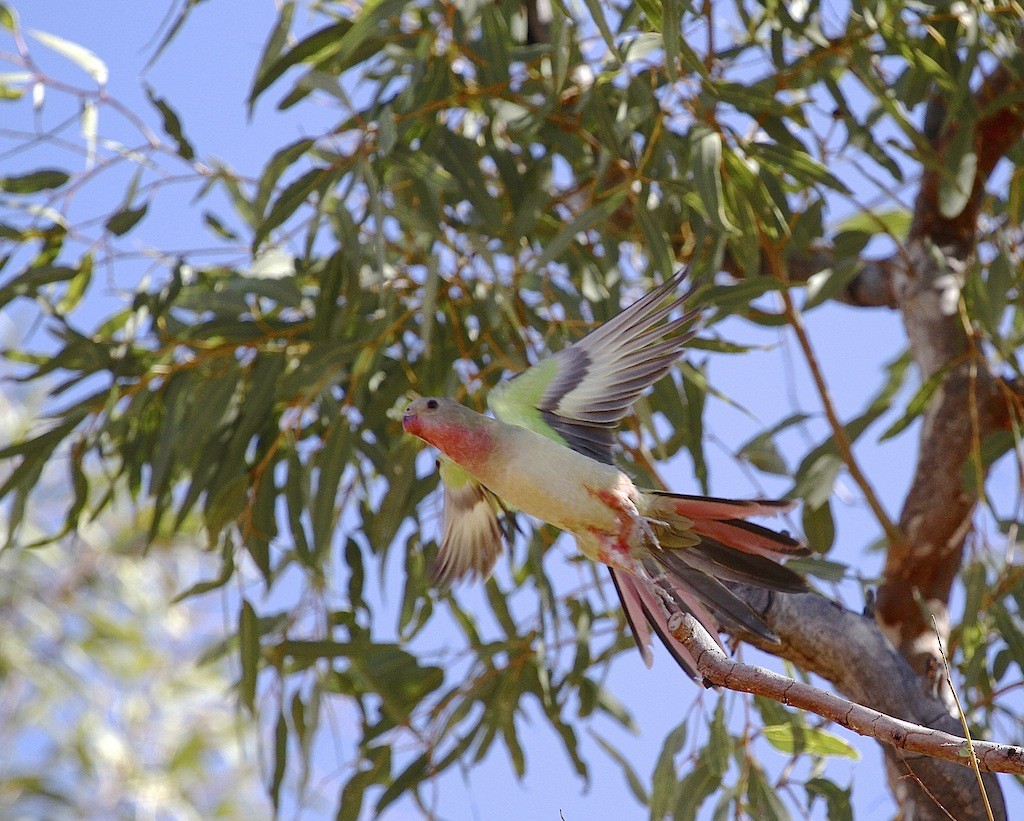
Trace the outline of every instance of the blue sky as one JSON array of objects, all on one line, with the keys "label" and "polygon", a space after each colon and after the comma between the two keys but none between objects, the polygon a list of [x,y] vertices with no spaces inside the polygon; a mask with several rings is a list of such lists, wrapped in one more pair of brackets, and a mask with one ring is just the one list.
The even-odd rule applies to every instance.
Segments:
[{"label": "blue sky", "polygon": [[[198,5],[181,37],[142,79],[177,110],[200,157],[216,157],[243,172],[258,173],[274,150],[300,137],[320,134],[338,119],[328,106],[306,105],[281,114],[272,107],[273,93],[261,102],[251,122],[244,107],[253,71],[276,12],[271,3],[216,0]],[[545,729],[526,731],[528,775],[517,783],[503,751],[493,753],[463,781],[457,772],[440,779],[437,809],[443,817],[486,821],[531,818],[644,818],[647,813],[631,799],[618,768],[588,741],[594,780],[584,795],[553,733]],[[757,487],[729,454],[770,422],[786,417],[797,408],[820,417],[820,407],[799,352],[789,337],[734,320],[719,329],[731,340],[766,347],[740,357],[716,356],[710,363],[714,385],[757,415],[759,422],[714,399],[708,406],[713,493],[733,496],[785,493],[789,483],[776,481]],[[141,89],[140,76],[166,8],[164,3],[113,4],[84,0],[33,0],[17,4],[24,28],[43,30],[84,45],[100,56],[110,68],[109,92],[158,127],[159,122]],[[828,305],[810,313],[807,321],[842,418],[861,412],[884,378],[881,367],[906,345],[897,314],[884,310],[860,310]],[[624,753],[644,780],[648,780],[665,734],[700,701],[708,711],[715,701],[680,674],[665,654],[658,653],[653,671],[645,669],[637,653],[615,663],[606,685],[632,708],[640,731],[633,737],[610,723],[594,725]],[[858,444],[857,454],[894,519],[910,481],[916,442],[916,427],[889,443],[875,444],[884,420]],[[878,529],[853,485],[844,480],[835,507],[840,538],[831,558],[850,563],[866,578],[878,574],[883,556],[863,549],[878,536]],[[861,761],[832,763],[829,776],[844,787],[852,781],[858,818],[892,813],[876,745],[838,729],[863,751]],[[153,246],[186,248],[210,242],[186,187],[147,219],[140,238]],[[130,287],[150,270],[142,259],[119,264],[111,288],[85,305],[97,322],[120,298],[119,287]],[[32,53],[48,73],[71,78],[77,72],[61,57],[34,43]],[[687,457],[678,457],[663,472],[675,488],[686,493],[695,490]],[[781,439],[790,463],[808,449],[798,430]],[[860,588],[851,581],[837,591],[847,606],[861,608]],[[1012,813],[1024,813],[1021,791],[1006,778],[1004,786]],[[114,178],[95,191],[97,197],[121,196],[126,180]],[[388,818],[420,817],[412,804],[403,801],[390,812]],[[319,770],[334,770],[330,745],[320,745]],[[101,110],[100,133],[123,130]],[[824,437],[826,428],[819,418],[809,426],[815,442]],[[45,165],[45,151],[12,161]],[[780,766],[786,759],[765,748],[764,759],[776,755]],[[52,164],[75,162],[62,154]],[[303,817],[320,817],[312,808]],[[325,791],[332,802],[335,787]]]}]

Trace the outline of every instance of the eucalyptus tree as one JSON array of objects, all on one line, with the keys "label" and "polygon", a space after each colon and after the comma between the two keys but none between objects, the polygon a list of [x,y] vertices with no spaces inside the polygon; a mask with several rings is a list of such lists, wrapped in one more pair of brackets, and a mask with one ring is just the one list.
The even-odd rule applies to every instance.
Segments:
[{"label": "eucalyptus tree", "polygon": [[[10,546],[26,542],[22,521],[45,465],[59,459],[68,467],[76,496],[50,536],[74,532],[115,500],[118,485],[149,505],[148,538],[164,537],[198,514],[222,571],[187,591],[197,596],[222,587],[237,617],[238,699],[262,718],[277,755],[266,776],[276,804],[284,784],[302,788],[333,704],[355,705],[358,738],[335,768],[341,819],[409,797],[432,814],[431,784],[503,747],[517,776],[531,761],[524,717],[544,717],[582,778],[612,762],[653,817],[691,818],[715,794],[715,816],[787,817],[791,811],[850,817],[849,789],[830,778],[832,757],[852,749],[811,714],[781,706],[759,671],[707,662],[708,681],[761,693],[739,720],[723,698],[705,714],[686,710],[696,691],[680,676],[678,705],[650,780],[605,738],[599,760],[580,734],[600,715],[630,726],[629,698],[603,683],[632,641],[601,577],[563,558],[553,530],[519,520],[510,557],[471,608],[469,590],[431,590],[426,569],[437,551],[433,464],[401,430],[401,410],[414,395],[450,395],[480,410],[488,387],[616,314],[629,299],[689,263],[703,327],[691,357],[657,385],[628,422],[620,465],[652,487],[679,483],[661,464],[683,453],[701,491],[738,494],[713,482],[712,412],[732,401],[715,382],[720,361],[748,362],[752,397],[786,396],[786,374],[767,374],[743,333],[776,334],[800,362],[813,396],[729,451],[752,479],[802,501],[800,527],[816,556],[791,563],[819,585],[818,593],[778,594],[736,588],[782,641],[747,640],[864,707],[911,724],[821,705],[820,712],[879,738],[901,818],[1007,817],[1000,785],[983,767],[1021,772],[1017,748],[953,756],[929,730],[1019,743],[1024,729],[1013,699],[1024,664],[1024,583],[1015,564],[1021,492],[987,476],[1002,457],[1020,467],[1020,254],[1022,209],[1020,7],[983,2],[722,3],[379,0],[357,4],[285,2],[254,66],[249,111],[335,112],[332,125],[281,147],[252,175],[203,156],[171,101],[148,89],[153,111],[131,111],[106,94],[103,56],[51,35],[26,36],[7,7],[3,104],[29,118],[15,141],[78,151],[76,159],[24,168],[3,178],[5,279],[0,301],[33,300],[53,341],[7,352],[23,381],[48,385],[49,419],[0,454],[13,461],[3,485]],[[99,324],[80,319],[102,271],[129,271],[172,181],[195,186],[190,210],[218,245],[187,250],[146,241],[147,275]],[[830,330],[857,341],[870,308],[891,313],[891,351],[857,408],[835,400],[813,314],[830,311]],[[916,430],[915,469],[902,499],[881,494],[893,437]],[[92,77],[77,85],[39,70],[33,54],[55,49]],[[123,195],[81,205],[88,184],[129,168]],[[70,120],[34,127],[62,94],[79,107]],[[155,55],[201,21],[187,3]],[[100,125],[115,117],[133,126],[135,143],[105,138]],[[859,569],[870,548],[885,550],[879,579]],[[792,757],[781,771],[765,759],[770,746]],[[862,590],[851,610],[830,599]],[[851,527],[846,505],[866,514]]]}]

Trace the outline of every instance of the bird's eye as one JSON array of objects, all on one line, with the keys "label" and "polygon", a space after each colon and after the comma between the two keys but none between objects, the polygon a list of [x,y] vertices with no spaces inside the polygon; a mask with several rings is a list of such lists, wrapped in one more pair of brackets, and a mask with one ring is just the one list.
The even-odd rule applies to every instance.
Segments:
[{"label": "bird's eye", "polygon": [[435,399],[429,399],[426,404],[427,409],[434,410],[438,408],[438,401]]}]

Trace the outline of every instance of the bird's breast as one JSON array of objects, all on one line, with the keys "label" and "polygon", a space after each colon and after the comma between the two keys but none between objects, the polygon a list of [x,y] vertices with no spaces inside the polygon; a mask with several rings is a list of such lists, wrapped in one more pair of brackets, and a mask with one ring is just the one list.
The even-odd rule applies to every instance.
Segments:
[{"label": "bird's breast", "polygon": [[499,458],[493,459],[479,478],[495,493],[525,513],[572,533],[615,532],[619,529],[620,508],[631,505],[637,492],[629,478],[615,467],[600,463],[531,431],[518,429],[509,448],[503,448]]}]

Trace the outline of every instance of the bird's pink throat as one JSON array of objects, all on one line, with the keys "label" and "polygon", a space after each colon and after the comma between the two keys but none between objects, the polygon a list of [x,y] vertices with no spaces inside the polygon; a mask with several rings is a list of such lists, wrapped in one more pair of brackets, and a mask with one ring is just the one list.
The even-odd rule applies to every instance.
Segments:
[{"label": "bird's pink throat", "polygon": [[479,463],[486,459],[494,449],[495,443],[493,436],[485,428],[471,428],[455,423],[430,420],[417,416],[405,422],[405,429],[437,448],[454,461],[464,466],[471,466]]}]

